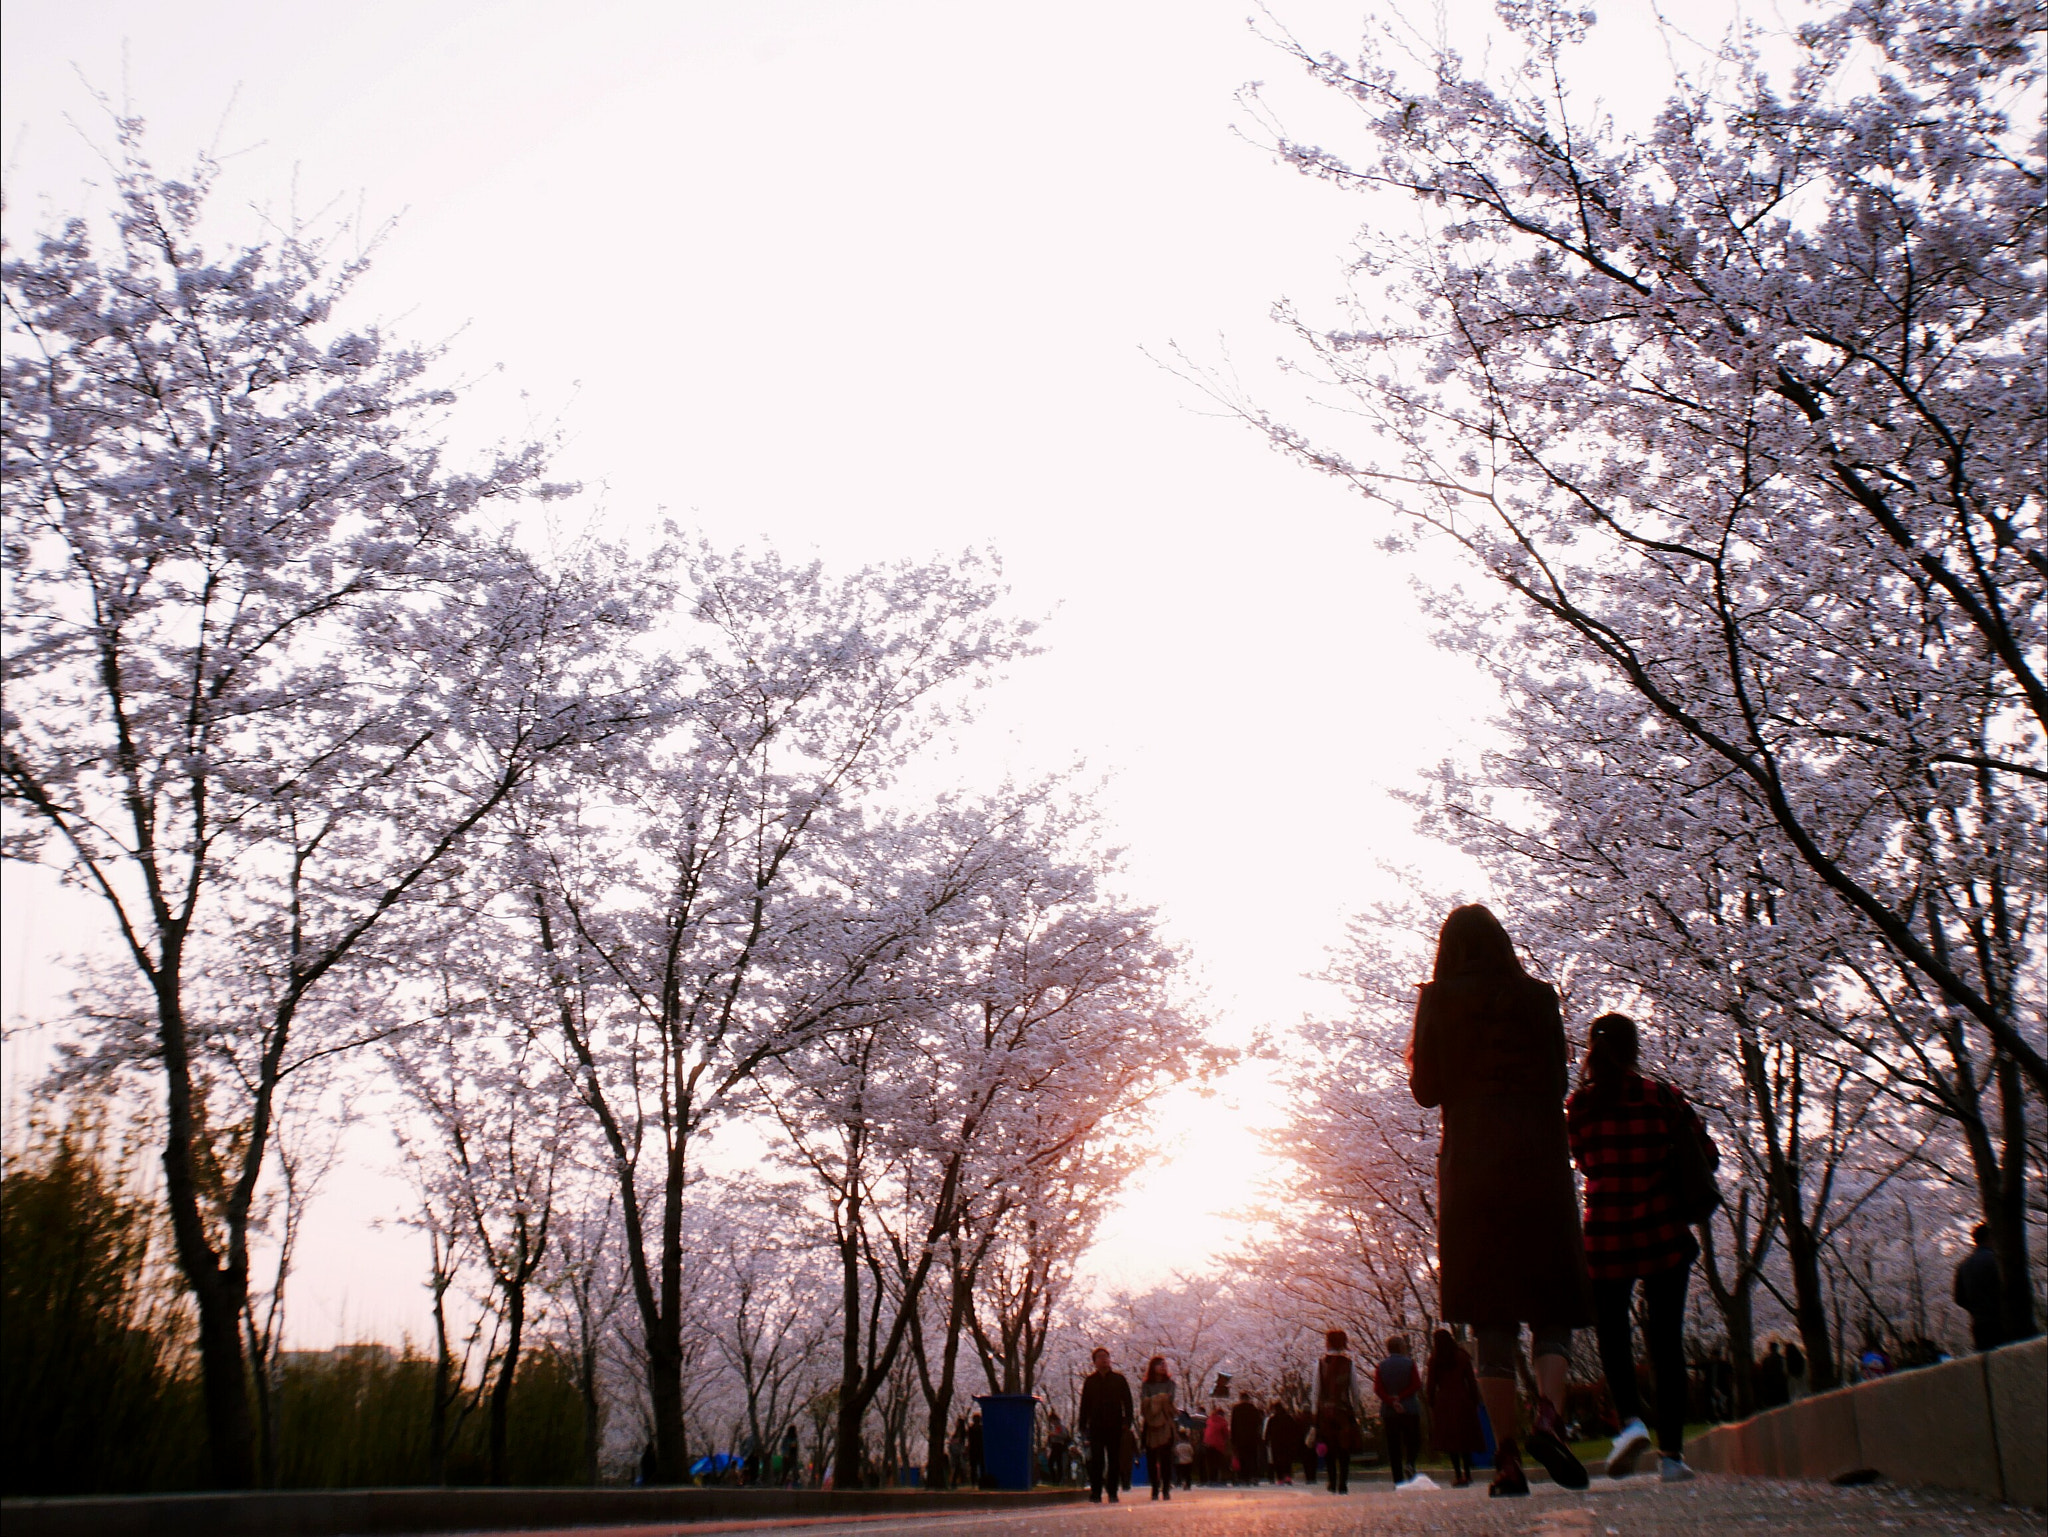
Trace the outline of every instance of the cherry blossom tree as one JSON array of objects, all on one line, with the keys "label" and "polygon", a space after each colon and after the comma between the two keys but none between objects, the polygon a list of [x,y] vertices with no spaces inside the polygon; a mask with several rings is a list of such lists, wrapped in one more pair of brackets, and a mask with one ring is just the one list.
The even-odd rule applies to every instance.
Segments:
[{"label": "cherry blossom tree", "polygon": [[828,1386],[830,1348],[836,1320],[834,1289],[825,1247],[815,1242],[813,1227],[796,1193],[751,1180],[725,1184],[702,1200],[709,1211],[698,1245],[712,1273],[706,1308],[719,1322],[712,1335],[718,1355],[739,1387],[740,1420],[753,1444],[765,1458],[796,1421],[804,1402]]},{"label": "cherry blossom tree", "polygon": [[[765,1090],[797,1163],[816,1181],[828,1207],[842,1281],[842,1362],[836,1456],[841,1469],[858,1468],[863,1418],[910,1338],[928,1411],[928,1462],[941,1460],[962,1326],[970,1328],[996,1368],[975,1285],[981,1263],[1010,1218],[1039,1221],[1036,1256],[1025,1261],[1033,1313],[1009,1318],[1002,1381],[1027,1379],[1043,1350],[1044,1305],[1063,1283],[1071,1237],[1092,1228],[1093,1213],[1055,1205],[1053,1197],[1101,1196],[1102,1148],[1147,1095],[1195,1070],[1202,1054],[1167,991],[1176,959],[1155,935],[1151,913],[1118,900],[1101,885],[1109,856],[1090,840],[1091,812],[1041,788],[989,804],[946,808],[932,830],[943,853],[931,862],[957,891],[919,946],[904,952],[890,969],[885,996],[863,1010],[858,1028],[834,1033],[780,1060]],[[933,1311],[940,1368],[935,1380],[922,1311],[926,1285],[936,1267],[949,1277],[947,1306]]]},{"label": "cherry blossom tree", "polygon": [[363,267],[304,231],[211,255],[200,238],[212,167],[182,182],[157,175],[142,157],[139,123],[121,123],[110,242],[81,219],[5,260],[4,468],[7,697],[0,751],[8,858],[44,861],[100,900],[127,970],[126,1006],[106,1008],[92,1033],[97,1049],[155,1075],[165,1099],[164,1187],[180,1265],[197,1304],[209,1444],[218,1483],[246,1487],[256,1471],[242,1326],[250,1298],[250,1236],[284,1082],[308,1064],[385,1035],[400,1020],[356,1013],[333,979],[403,962],[379,947],[393,914],[421,893],[545,758],[603,736],[638,709],[611,682],[604,658],[642,613],[596,570],[549,571],[504,533],[496,509],[551,494],[538,445],[506,447],[473,471],[451,468],[433,434],[451,393],[428,382],[433,356],[340,322],[338,306]]},{"label": "cherry blossom tree", "polygon": [[1413,207],[1422,222],[1381,217],[1363,233],[1357,312],[1339,329],[1289,317],[1327,383],[1375,432],[1370,445],[1324,443],[1248,403],[1241,407],[1278,445],[1393,511],[1392,540],[1440,539],[1497,584],[1498,610],[1439,595],[1452,644],[1540,653],[1549,671],[1607,678],[1644,719],[1716,761],[1782,847],[1944,1007],[1966,1015],[2038,1095],[2048,1088],[2037,976],[2048,687],[2041,674],[2048,568],[2042,537],[2042,264],[2041,9],[1965,0],[1842,6],[1776,43],[1797,55],[1782,81],[1754,35],[1729,42],[1641,133],[1590,120],[1573,94],[1572,54],[1593,18],[1550,0],[1501,10],[1525,54],[1510,79],[1490,84],[1443,50],[1409,70],[1389,37],[1354,64],[1283,42],[1313,77],[1357,106],[1377,151],[1358,160],[1275,133],[1280,154],[1307,174]]},{"label": "cherry blossom tree", "polygon": [[743,1109],[760,1070],[857,1021],[875,1002],[872,980],[923,933],[958,890],[920,865],[916,837],[874,808],[900,771],[963,708],[964,697],[1021,648],[1027,628],[994,613],[999,594],[980,560],[869,568],[838,577],[767,553],[724,555],[701,547],[686,555],[688,596],[659,725],[615,754],[598,773],[575,765],[536,790],[501,882],[525,935],[517,964],[546,1000],[550,1049],[599,1131],[618,1188],[621,1229],[640,1324],[659,1477],[684,1476],[685,1201],[695,1138]]},{"label": "cherry blossom tree", "polygon": [[438,1204],[460,1220],[487,1275],[502,1328],[489,1399],[488,1451],[492,1484],[509,1481],[508,1432],[511,1400],[528,1334],[528,1298],[551,1258],[558,1190],[572,1175],[583,1123],[552,1060],[538,1049],[515,1000],[490,996],[505,990],[503,978],[496,988],[458,1002],[385,1055],[389,1067],[426,1131],[413,1142],[422,1150]]},{"label": "cherry blossom tree", "polygon": [[1267,1201],[1271,1231],[1250,1242],[1235,1261],[1275,1301],[1283,1301],[1302,1316],[1373,1339],[1393,1329],[1425,1326],[1440,1315],[1436,1266],[1435,1112],[1418,1108],[1408,1087],[1404,1056],[1411,1029],[1417,983],[1427,976],[1434,923],[1419,901],[1381,905],[1353,917],[1323,979],[1336,986],[1349,1008],[1339,1017],[1304,1021],[1286,1053],[1292,1115],[1268,1140],[1287,1170]]},{"label": "cherry blossom tree", "polygon": [[600,1482],[602,1453],[609,1421],[606,1387],[607,1347],[614,1339],[616,1322],[627,1301],[629,1282],[619,1249],[616,1194],[601,1168],[578,1173],[569,1198],[557,1211],[551,1261],[539,1281],[552,1300],[551,1319],[555,1344],[572,1364],[584,1415],[583,1479],[592,1486]]}]

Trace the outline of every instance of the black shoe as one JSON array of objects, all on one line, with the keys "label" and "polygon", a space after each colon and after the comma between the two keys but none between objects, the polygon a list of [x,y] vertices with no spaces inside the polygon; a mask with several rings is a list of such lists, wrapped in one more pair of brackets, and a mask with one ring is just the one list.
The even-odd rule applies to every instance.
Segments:
[{"label": "black shoe", "polygon": [[1589,1474],[1567,1445],[1549,1429],[1538,1428],[1527,1437],[1524,1444],[1529,1453],[1539,1461],[1556,1484],[1568,1490],[1585,1490],[1589,1485]]},{"label": "black shoe", "polygon": [[1488,1490],[1489,1497],[1527,1497],[1530,1493],[1530,1486],[1521,1466],[1518,1448],[1512,1440],[1496,1447],[1497,1470]]}]

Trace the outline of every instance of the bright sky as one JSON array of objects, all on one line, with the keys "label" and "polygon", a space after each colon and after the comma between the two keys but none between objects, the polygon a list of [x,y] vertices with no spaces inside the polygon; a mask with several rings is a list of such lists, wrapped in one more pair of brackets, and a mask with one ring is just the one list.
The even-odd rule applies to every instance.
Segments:
[{"label": "bright sky", "polygon": [[[1353,501],[1274,454],[1152,359],[1175,342],[1273,399],[1286,399],[1268,307],[1281,296],[1328,314],[1361,204],[1282,169],[1246,139],[1236,88],[1262,77],[1290,120],[1339,147],[1359,140],[1245,24],[1246,0],[1057,0],[1003,7],[911,0],[750,0],[750,4],[365,0],[347,7],[236,0],[9,0],[0,29],[10,238],[88,207],[106,120],[79,77],[150,120],[153,158],[171,170],[206,143],[231,156],[222,202],[232,208],[357,208],[371,225],[397,215],[357,310],[452,347],[502,421],[559,421],[569,438],[557,470],[585,482],[617,528],[677,515],[722,542],[760,537],[845,562],[990,544],[1004,557],[1020,611],[1050,615],[1044,655],[1015,671],[964,753],[963,776],[1086,763],[1111,777],[1104,804],[1128,851],[1128,887],[1162,907],[1231,1039],[1329,1005],[1311,973],[1350,910],[1384,888],[1377,862],[1431,863],[1385,791],[1468,739],[1487,694],[1462,665],[1431,650],[1405,583]],[[1261,1078],[1247,1075],[1213,1101],[1177,1094],[1155,1112],[1166,1152],[1108,1224],[1095,1269],[1102,1280],[1143,1284],[1216,1253],[1262,1169],[1253,1129],[1279,1112]],[[373,1127],[316,1208],[294,1297],[297,1335],[308,1346],[424,1328],[413,1241],[375,1225],[403,1199]],[[52,1014],[91,909],[10,866],[0,976],[9,1022]],[[1663,52],[1635,3],[1590,78],[1624,93],[1661,72]],[[1276,0],[1274,11],[1312,47],[1349,50],[1358,33],[1359,0]],[[8,1046],[10,1112],[44,1043]],[[1459,5],[1456,36],[1483,39],[1486,9]]]}]

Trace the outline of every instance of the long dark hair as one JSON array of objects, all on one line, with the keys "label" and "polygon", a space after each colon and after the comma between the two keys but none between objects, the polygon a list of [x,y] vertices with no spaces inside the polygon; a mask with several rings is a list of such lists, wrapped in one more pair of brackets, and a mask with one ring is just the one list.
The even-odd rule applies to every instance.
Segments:
[{"label": "long dark hair", "polygon": [[1596,1018],[1589,1027],[1580,1083],[1602,1097],[1618,1093],[1628,1075],[1636,1071],[1639,1060],[1640,1045],[1637,1027],[1632,1018],[1610,1011]]},{"label": "long dark hair", "polygon": [[1434,1383],[1453,1368],[1458,1348],[1455,1338],[1448,1329],[1439,1328],[1433,1333],[1430,1353],[1426,1369],[1429,1379]]},{"label": "long dark hair", "polygon": [[1143,1383],[1148,1384],[1155,1382],[1172,1382],[1165,1356],[1155,1355],[1148,1363]]},{"label": "long dark hair", "polygon": [[1454,975],[1473,975],[1504,979],[1527,978],[1509,934],[1490,910],[1482,904],[1468,904],[1452,909],[1440,929],[1432,979],[1440,982]]}]

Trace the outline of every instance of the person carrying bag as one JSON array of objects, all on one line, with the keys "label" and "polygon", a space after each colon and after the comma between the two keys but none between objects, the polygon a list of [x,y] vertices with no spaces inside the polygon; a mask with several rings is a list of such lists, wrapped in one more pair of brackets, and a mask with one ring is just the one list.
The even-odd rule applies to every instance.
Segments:
[{"label": "person carrying bag", "polygon": [[1639,1042],[1636,1024],[1625,1015],[1607,1013],[1592,1022],[1580,1084],[1566,1105],[1572,1155],[1585,1179],[1584,1235],[1602,1365],[1617,1413],[1625,1420],[1608,1457],[1608,1472],[1615,1478],[1627,1477],[1650,1445],[1650,1434],[1642,1418],[1633,1347],[1630,1304],[1638,1281],[1644,1290],[1647,1344],[1656,1385],[1657,1438],[1664,1482],[1679,1482],[1694,1477],[1681,1455],[1687,1384],[1682,1333],[1690,1269],[1700,1250],[1691,1226],[1707,1219],[1721,1199],[1713,1177],[1719,1154],[1698,1114],[1677,1087],[1638,1072]]}]

